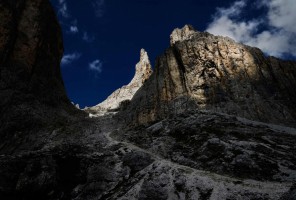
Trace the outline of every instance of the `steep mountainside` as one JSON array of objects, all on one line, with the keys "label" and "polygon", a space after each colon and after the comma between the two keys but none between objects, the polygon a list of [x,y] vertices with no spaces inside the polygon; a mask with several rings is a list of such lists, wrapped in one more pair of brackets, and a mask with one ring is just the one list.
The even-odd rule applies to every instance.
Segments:
[{"label": "steep mountainside", "polygon": [[166,50],[165,53],[158,58],[153,75],[136,94],[127,113],[131,113],[131,120],[140,124],[163,118],[173,113],[178,113],[195,108],[200,109],[231,114],[255,120],[295,126],[296,122],[295,117],[296,90],[294,89],[296,85],[296,62],[289,61],[285,61],[272,57],[265,57],[263,53],[258,49],[237,43],[229,38],[222,37],[196,31],[190,26],[186,25],[183,29],[178,29],[174,30],[171,36],[171,47]]},{"label": "steep mountainside", "polygon": [[15,133],[15,137],[27,132],[32,129],[39,129],[49,122],[56,118],[64,116],[69,112],[75,112],[66,95],[63,84],[60,71],[60,61],[63,54],[63,44],[61,30],[54,13],[49,2],[41,0],[26,0],[18,1],[2,0],[0,3],[0,84],[0,130],[1,141],[6,142]]},{"label": "steep mountainside", "polygon": [[141,49],[140,56],[140,61],[136,64],[134,77],[128,85],[123,86],[112,93],[106,100],[99,104],[93,107],[85,109],[87,112],[96,113],[100,112],[103,114],[109,110],[110,111],[111,110],[118,109],[121,103],[125,102],[132,99],[134,95],[143,84],[150,76],[152,74],[152,70],[151,66],[147,52],[143,49]]},{"label": "steep mountainside", "polygon": [[152,75],[147,53],[142,49],[140,62],[136,65],[136,75],[130,84],[120,89],[101,104],[103,110],[116,108],[123,101],[132,98],[115,116],[109,114],[92,118],[80,113],[67,99],[61,78],[59,64],[63,53],[61,32],[56,18],[48,0],[0,0],[0,70],[1,74],[0,85],[1,108],[0,117],[0,199],[7,200],[107,200],[123,199],[160,200],[174,199],[215,200],[270,200],[296,200],[296,129],[259,121],[274,122],[295,126],[295,63],[272,58],[265,58],[260,50],[236,43],[230,39],[197,32],[190,26],[175,30],[171,36],[171,46],[158,60]]}]

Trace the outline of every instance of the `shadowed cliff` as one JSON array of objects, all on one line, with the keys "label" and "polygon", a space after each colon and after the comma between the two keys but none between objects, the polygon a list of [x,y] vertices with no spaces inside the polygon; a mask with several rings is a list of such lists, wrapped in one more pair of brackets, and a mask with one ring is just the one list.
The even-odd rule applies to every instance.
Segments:
[{"label": "shadowed cliff", "polygon": [[[54,12],[49,2],[45,0],[21,0],[17,1],[3,0],[0,3],[0,86],[0,134],[2,141],[0,145],[0,149],[13,138],[22,138],[32,132],[45,128],[54,123],[63,123],[60,121],[67,121],[69,113],[75,114],[77,112],[68,99],[65,92],[60,70],[60,62],[63,55],[63,45],[61,29]],[[17,141],[12,141],[12,145],[16,145]]]}]

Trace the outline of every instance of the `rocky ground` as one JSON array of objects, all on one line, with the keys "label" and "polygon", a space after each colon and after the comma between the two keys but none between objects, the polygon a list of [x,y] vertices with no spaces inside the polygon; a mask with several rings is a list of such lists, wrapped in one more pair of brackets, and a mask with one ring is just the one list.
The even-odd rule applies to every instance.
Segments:
[{"label": "rocky ground", "polygon": [[295,199],[293,185],[296,178],[295,146],[296,132],[294,128],[288,128],[255,122],[219,113],[197,112],[173,116],[164,120],[138,127],[128,128],[120,124],[116,116],[89,118],[54,127],[49,136],[42,139],[38,138],[39,143],[25,151],[21,146],[12,153],[8,154],[3,153],[0,157],[0,199],[127,199],[273,199]]}]

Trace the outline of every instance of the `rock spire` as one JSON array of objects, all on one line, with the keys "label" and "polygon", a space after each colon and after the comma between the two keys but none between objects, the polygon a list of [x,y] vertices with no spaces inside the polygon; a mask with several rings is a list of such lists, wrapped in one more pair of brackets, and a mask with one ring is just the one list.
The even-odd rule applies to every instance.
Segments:
[{"label": "rock spire", "polygon": [[95,111],[102,111],[103,113],[109,110],[113,110],[118,108],[122,102],[129,100],[131,100],[137,91],[150,76],[152,73],[152,69],[147,52],[143,49],[141,49],[140,54],[140,60],[136,65],[135,70],[135,74],[133,78],[129,84],[122,87],[113,92],[106,100],[99,104],[91,108],[86,109],[86,110]]}]

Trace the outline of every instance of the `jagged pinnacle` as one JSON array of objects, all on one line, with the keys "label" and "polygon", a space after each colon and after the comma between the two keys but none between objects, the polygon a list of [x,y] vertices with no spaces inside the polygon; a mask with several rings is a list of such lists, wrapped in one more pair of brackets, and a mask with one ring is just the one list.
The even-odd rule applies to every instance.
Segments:
[{"label": "jagged pinnacle", "polygon": [[151,75],[152,74],[152,70],[149,59],[148,54],[144,49],[141,49],[140,54],[140,60],[136,65],[135,70],[136,68],[135,74],[133,78],[129,84],[122,87],[113,92],[107,99],[93,108],[90,108],[97,111],[101,111],[105,112],[109,109],[113,109],[118,108],[121,102],[132,99],[134,95],[137,91],[143,84]]},{"label": "jagged pinnacle", "polygon": [[142,83],[147,79],[149,78],[152,72],[152,70],[148,55],[148,53],[142,48],[140,52],[140,60],[138,64],[137,62],[135,75],[130,84],[141,83]]},{"label": "jagged pinnacle", "polygon": [[181,41],[189,39],[197,32],[192,25],[186,25],[181,29],[178,28],[174,30],[170,36],[170,44],[172,45],[179,41]]}]

